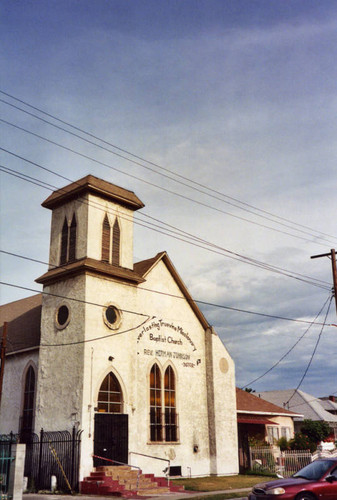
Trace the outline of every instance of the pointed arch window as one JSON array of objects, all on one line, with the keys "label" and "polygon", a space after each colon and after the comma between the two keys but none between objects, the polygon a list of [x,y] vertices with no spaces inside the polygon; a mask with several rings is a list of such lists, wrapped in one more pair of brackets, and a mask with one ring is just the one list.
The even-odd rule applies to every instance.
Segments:
[{"label": "pointed arch window", "polygon": [[77,224],[75,214],[73,214],[72,221],[70,226],[69,235],[69,254],[68,258],[69,262],[71,262],[75,260],[76,256],[76,242]]},{"label": "pointed arch window", "polygon": [[33,430],[34,407],[35,393],[35,372],[32,366],[29,366],[26,374],[25,381],[23,399],[23,409],[21,427],[21,431],[29,432]]},{"label": "pointed arch window", "polygon": [[176,405],[176,388],[175,375],[172,367],[168,365],[163,378],[158,365],[156,363],[151,367],[150,378],[150,440],[153,442],[174,442],[178,441],[178,431]]},{"label": "pointed arch window", "polygon": [[112,264],[119,266],[120,264],[120,228],[119,223],[117,218],[116,217],[113,227],[113,237],[112,258]]},{"label": "pointed arch window", "polygon": [[111,229],[109,221],[107,214],[105,214],[105,217],[103,222],[102,233],[102,261],[107,262],[111,261],[110,260],[110,245],[111,233]]},{"label": "pointed arch window", "polygon": [[157,364],[153,364],[150,374],[150,439],[155,442],[162,441],[162,406],[161,397],[162,399],[161,375],[160,370]]},{"label": "pointed arch window", "polygon": [[99,413],[123,413],[123,397],[121,387],[119,382],[115,375],[111,371],[103,381],[99,391],[97,408]]},{"label": "pointed arch window", "polygon": [[176,441],[177,439],[176,405],[175,380],[174,372],[171,366],[168,366],[165,372],[164,379],[164,403],[165,411],[164,409],[165,417],[165,441]]},{"label": "pointed arch window", "polygon": [[61,265],[74,261],[76,258],[76,249],[77,227],[76,217],[74,213],[72,219],[72,220],[69,228],[67,220],[66,216],[62,227],[61,238],[60,265]]}]

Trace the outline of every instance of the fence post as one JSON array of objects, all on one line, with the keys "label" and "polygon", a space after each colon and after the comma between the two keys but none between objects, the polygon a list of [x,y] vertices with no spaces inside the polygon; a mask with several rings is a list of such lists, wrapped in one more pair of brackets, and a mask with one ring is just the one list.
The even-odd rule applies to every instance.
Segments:
[{"label": "fence post", "polygon": [[71,475],[70,479],[71,483],[71,487],[73,490],[74,486],[74,476],[75,458],[75,436],[76,438],[75,431],[75,426],[73,426],[72,433],[72,445],[71,464]]},{"label": "fence post", "polygon": [[11,455],[14,459],[10,467],[9,479],[8,486],[8,497],[10,497],[14,500],[22,500],[23,488],[25,458],[26,444],[17,444],[13,443],[11,446]]},{"label": "fence post", "polygon": [[40,490],[41,477],[42,461],[43,443],[43,439],[44,433],[43,428],[41,428],[40,435],[40,442],[39,455],[38,474],[37,490]]}]

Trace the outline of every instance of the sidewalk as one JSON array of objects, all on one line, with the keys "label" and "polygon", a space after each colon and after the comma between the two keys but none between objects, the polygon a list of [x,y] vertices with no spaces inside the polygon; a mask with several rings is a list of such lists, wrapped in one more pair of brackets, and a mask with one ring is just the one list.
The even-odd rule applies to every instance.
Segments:
[{"label": "sidewalk", "polygon": [[[224,490],[208,492],[197,492],[173,493],[169,493],[166,495],[159,496],[155,496],[147,497],[156,500],[187,500],[198,497],[205,497],[206,500],[208,496],[220,494],[242,493],[243,497],[234,499],[232,500],[247,500],[248,494],[251,489],[249,488],[244,489],[240,489]],[[45,493],[37,494],[28,493],[23,495],[23,500],[71,500],[71,495],[67,495],[43,494]],[[80,500],[100,500],[110,498],[110,499],[119,497],[109,497],[89,495],[83,495],[77,494],[73,496],[78,498]]]}]

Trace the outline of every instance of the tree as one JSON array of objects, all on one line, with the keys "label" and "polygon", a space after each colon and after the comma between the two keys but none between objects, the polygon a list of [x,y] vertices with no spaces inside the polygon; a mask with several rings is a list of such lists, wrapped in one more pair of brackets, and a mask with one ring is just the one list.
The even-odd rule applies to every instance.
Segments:
[{"label": "tree", "polygon": [[311,441],[317,445],[320,441],[324,441],[328,437],[331,432],[330,428],[328,423],[323,421],[314,421],[309,419],[305,419],[301,428],[301,433],[307,436]]}]

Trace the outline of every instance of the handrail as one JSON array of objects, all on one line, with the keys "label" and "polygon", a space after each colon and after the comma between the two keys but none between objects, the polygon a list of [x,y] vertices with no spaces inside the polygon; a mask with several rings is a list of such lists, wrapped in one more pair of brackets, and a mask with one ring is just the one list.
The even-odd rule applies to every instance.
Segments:
[{"label": "handrail", "polygon": [[169,476],[170,464],[170,460],[168,459],[163,458],[145,454],[131,451],[130,450],[129,455],[134,454],[136,455],[145,457],[159,460],[163,461],[168,462],[168,467],[162,471],[166,474],[166,475],[168,483],[169,486],[169,480],[170,482]]},{"label": "handrail", "polygon": [[99,456],[92,454],[92,457],[108,461],[109,462],[118,464],[126,466],[131,467],[138,469],[137,478],[137,489],[138,491],[140,472],[141,474],[141,469],[140,467],[129,464],[128,464],[114,460],[108,459],[104,457]]}]

